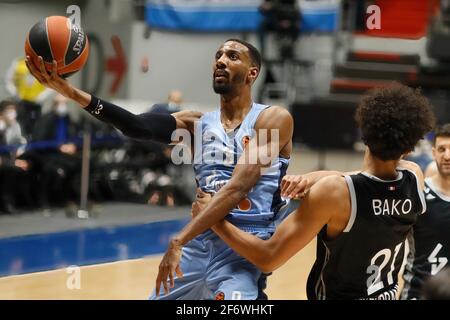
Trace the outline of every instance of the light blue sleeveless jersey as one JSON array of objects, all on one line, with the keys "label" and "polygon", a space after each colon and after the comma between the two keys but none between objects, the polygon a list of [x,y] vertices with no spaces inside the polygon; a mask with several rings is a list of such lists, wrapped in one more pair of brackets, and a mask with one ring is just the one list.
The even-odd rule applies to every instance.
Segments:
[{"label": "light blue sleeveless jersey", "polygon": [[[201,118],[196,134],[196,146],[194,160],[194,168],[197,185],[205,192],[214,193],[219,191],[229,180],[237,162],[249,140],[255,136],[254,126],[260,113],[269,106],[253,103],[252,107],[239,127],[232,131],[227,133],[223,127],[220,118],[220,110],[207,113]],[[263,172],[258,182],[248,194],[246,199],[242,200],[237,207],[230,212],[226,219],[243,230],[250,231],[255,231],[262,228],[267,231],[273,231],[275,227],[275,222],[281,215],[281,211],[287,208],[288,201],[280,197],[280,182],[286,172],[290,160],[279,157],[274,160],[269,168]]]}]

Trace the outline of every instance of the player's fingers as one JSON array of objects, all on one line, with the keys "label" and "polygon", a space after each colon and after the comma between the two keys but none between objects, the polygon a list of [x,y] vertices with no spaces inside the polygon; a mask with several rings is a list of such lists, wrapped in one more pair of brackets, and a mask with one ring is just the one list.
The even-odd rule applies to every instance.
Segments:
[{"label": "player's fingers", "polygon": [[169,277],[170,288],[173,288],[174,284],[174,276],[175,272],[174,268],[170,267],[169,270],[170,270],[168,275]]},{"label": "player's fingers", "polygon": [[175,270],[176,273],[178,278],[182,278],[183,277],[183,273],[179,265],[178,265]]},{"label": "player's fingers", "polygon": [[307,181],[306,179],[302,179],[299,183],[295,184],[293,189],[290,194],[290,197],[293,198],[298,194],[303,193],[307,186]]},{"label": "player's fingers", "polygon": [[291,196],[292,193],[296,187],[302,180],[301,176],[296,176],[298,177],[293,178],[289,185],[285,188],[285,193],[287,197]]},{"label": "player's fingers", "polygon": [[283,193],[284,187],[287,182],[286,178],[285,180],[286,176],[285,178],[284,176],[280,184],[280,188],[282,193]]},{"label": "player's fingers", "polygon": [[162,267],[162,272],[160,281],[162,282],[165,294],[167,295],[169,293],[168,284],[167,277],[168,279],[168,268],[165,266]]},{"label": "player's fingers", "polygon": [[291,186],[292,182],[292,176],[285,176],[282,180],[281,188],[282,196],[287,196],[286,190]]},{"label": "player's fingers", "polygon": [[53,60],[52,65],[51,78],[52,80],[56,80],[58,78],[57,69],[57,61],[55,60]]},{"label": "player's fingers", "polygon": [[156,289],[156,296],[159,297],[161,285],[161,270],[159,270],[156,280],[155,291]]},{"label": "player's fingers", "polygon": [[50,78],[45,68],[45,66],[43,58],[40,56],[38,57],[39,63],[39,69],[41,76],[46,80],[44,81],[49,81],[50,79]]}]

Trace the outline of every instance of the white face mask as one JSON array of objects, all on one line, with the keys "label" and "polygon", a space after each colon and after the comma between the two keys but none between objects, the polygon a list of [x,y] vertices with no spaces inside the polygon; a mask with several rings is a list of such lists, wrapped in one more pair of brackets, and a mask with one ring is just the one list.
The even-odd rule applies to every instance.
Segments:
[{"label": "white face mask", "polygon": [[5,130],[6,126],[6,125],[5,121],[1,120],[0,121],[0,131],[1,131]]},{"label": "white face mask", "polygon": [[7,110],[5,113],[5,117],[10,121],[14,121],[17,117],[17,113],[16,110]]},{"label": "white face mask", "polygon": [[56,108],[56,113],[61,116],[63,116],[67,114],[68,110],[67,104],[63,103],[60,103]]}]

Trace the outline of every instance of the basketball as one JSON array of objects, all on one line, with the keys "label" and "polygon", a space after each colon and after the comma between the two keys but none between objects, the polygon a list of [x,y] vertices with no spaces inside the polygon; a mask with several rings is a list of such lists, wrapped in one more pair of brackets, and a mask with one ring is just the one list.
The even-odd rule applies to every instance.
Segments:
[{"label": "basketball", "polygon": [[30,58],[36,66],[39,66],[38,56],[42,56],[46,69],[51,72],[53,59],[57,61],[57,72],[60,76],[67,77],[80,70],[86,62],[89,54],[89,43],[86,35],[80,26],[73,24],[69,18],[62,16],[49,16],[35,24],[30,30],[27,36],[25,44],[25,52]]}]

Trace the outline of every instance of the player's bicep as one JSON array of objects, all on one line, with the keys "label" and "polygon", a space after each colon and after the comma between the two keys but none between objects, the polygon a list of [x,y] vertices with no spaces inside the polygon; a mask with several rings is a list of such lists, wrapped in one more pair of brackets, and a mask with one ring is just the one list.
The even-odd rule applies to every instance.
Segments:
[{"label": "player's bicep", "polygon": [[275,256],[271,257],[274,259],[274,269],[281,265],[293,256],[300,250],[306,246],[311,240],[313,240],[323,227],[328,223],[333,212],[328,202],[324,201],[326,189],[321,188],[321,182],[312,187],[310,191],[303,200],[301,204],[294,213],[290,214],[277,228],[275,233],[269,241],[271,249]]},{"label": "player's bicep", "polygon": [[287,144],[291,142],[293,134],[293,119],[289,111],[282,107],[277,106],[273,106],[263,111],[255,124],[255,128],[258,136],[258,142],[260,145],[269,144],[277,147],[273,148],[279,153]]}]

